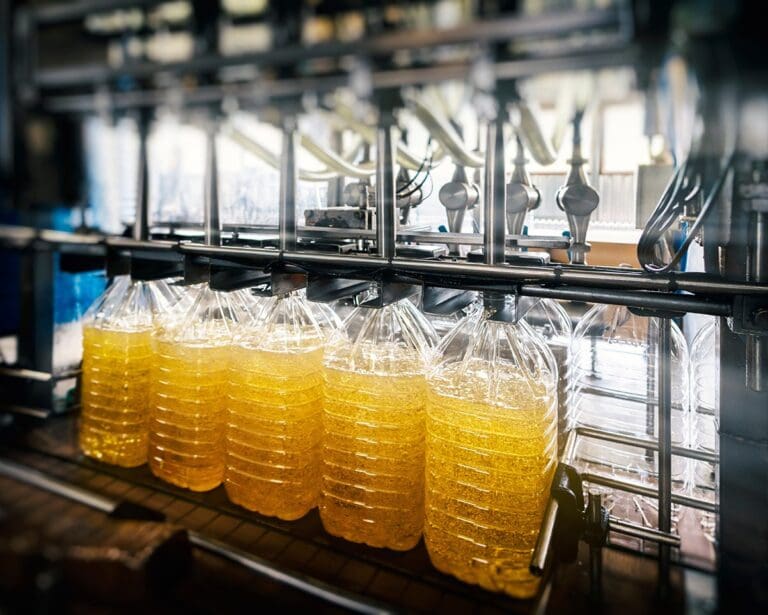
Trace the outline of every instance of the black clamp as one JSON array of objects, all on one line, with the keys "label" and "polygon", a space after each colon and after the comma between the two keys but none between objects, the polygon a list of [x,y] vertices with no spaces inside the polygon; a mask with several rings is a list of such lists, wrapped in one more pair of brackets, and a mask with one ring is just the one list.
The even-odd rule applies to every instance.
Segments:
[{"label": "black clamp", "polygon": [[578,542],[583,540],[593,547],[600,547],[605,544],[609,528],[609,516],[607,511],[601,504],[596,511],[593,505],[585,506],[581,476],[575,468],[560,462],[555,472],[550,495],[559,503],[554,534],[554,546],[557,557],[560,562],[566,563],[575,561],[578,554]]}]

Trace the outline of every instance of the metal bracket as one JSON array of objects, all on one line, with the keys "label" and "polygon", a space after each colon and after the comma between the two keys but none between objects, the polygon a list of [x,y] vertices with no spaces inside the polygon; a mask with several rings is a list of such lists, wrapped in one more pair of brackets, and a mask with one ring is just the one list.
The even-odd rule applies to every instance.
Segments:
[{"label": "metal bracket", "polygon": [[423,287],[421,308],[423,312],[432,314],[449,315],[465,308],[476,300],[477,293],[465,290],[424,285]]},{"label": "metal bracket", "polygon": [[307,280],[307,299],[314,302],[327,303],[357,295],[362,292],[364,292],[370,288],[370,282],[366,281],[357,280],[333,277],[315,274],[309,274]]},{"label": "metal bracket", "polygon": [[738,295],[734,297],[733,306],[733,317],[729,321],[729,327],[734,333],[751,335],[756,336],[768,336],[768,304],[764,298],[747,295]]}]

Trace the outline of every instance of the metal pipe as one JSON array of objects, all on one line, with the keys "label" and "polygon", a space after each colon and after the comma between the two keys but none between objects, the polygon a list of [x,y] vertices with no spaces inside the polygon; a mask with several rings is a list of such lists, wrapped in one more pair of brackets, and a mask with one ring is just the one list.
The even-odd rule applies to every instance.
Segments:
[{"label": "metal pipe", "polygon": [[296,219],[297,163],[296,165],[297,132],[296,117],[288,116],[283,121],[283,137],[280,173],[279,208],[278,226],[279,230],[279,248],[282,253],[296,250],[297,225]]},{"label": "metal pipe", "polygon": [[[658,442],[649,439],[630,436],[613,432],[604,431],[596,428],[580,426],[576,428],[578,435],[591,438],[655,451],[659,450]],[[719,464],[719,454],[686,448],[673,445],[671,447],[671,454],[675,456],[696,460],[714,464]]]},{"label": "metal pipe", "polygon": [[117,503],[108,498],[73,485],[67,484],[51,478],[36,470],[3,458],[0,462],[0,474],[23,483],[35,486],[49,492],[83,504],[110,515],[116,507]]},{"label": "metal pipe", "polygon": [[680,537],[670,532],[662,532],[656,529],[641,526],[621,520],[621,519],[611,516],[609,519],[609,526],[611,531],[625,535],[662,544],[668,545],[671,547],[679,548],[681,542]]},{"label": "metal pipe", "polygon": [[[658,410],[658,522],[659,530],[663,532],[670,532],[672,520],[672,478],[671,409],[672,405],[671,322],[670,318],[659,318],[659,335],[657,356]],[[660,587],[663,592],[667,591],[669,583],[670,561],[670,547],[662,543],[659,548],[659,573]]]},{"label": "metal pipe", "polygon": [[204,180],[204,228],[205,244],[213,246],[219,246],[221,242],[221,225],[219,211],[218,178],[216,143],[216,129],[213,122],[207,128],[206,134],[207,140],[207,151]]},{"label": "metal pipe", "polygon": [[299,573],[293,573],[282,570],[273,563],[217,540],[205,536],[195,531],[189,531],[189,541],[195,546],[215,554],[286,586],[294,588],[302,592],[349,611],[370,615],[390,613],[394,612],[377,602],[357,596],[338,587],[333,586]]},{"label": "metal pipe", "polygon": [[[568,288],[530,287],[525,285],[520,289],[521,293],[531,296],[544,297],[587,302],[592,303],[606,303],[672,311],[686,311],[683,306],[685,301],[678,301],[684,295],[660,295],[649,293],[645,293],[642,299],[643,307],[636,303],[641,298],[632,296],[624,291],[608,290],[595,290],[583,288]],[[731,306],[726,303],[716,303],[699,300],[702,301],[697,313],[707,314],[715,316],[723,316],[725,312],[731,313]]]},{"label": "metal pipe", "polygon": [[[531,562],[529,566],[530,573],[540,577],[545,571],[550,555],[559,505],[555,499],[550,497],[546,508],[544,514],[541,526],[532,555]],[[571,464],[575,452],[577,435],[575,431],[571,431],[568,436],[560,462],[566,464]]]},{"label": "metal pipe", "polygon": [[[350,42],[337,42],[307,46],[303,45],[281,46],[267,51],[227,56],[217,54],[199,55],[188,60],[160,65],[154,62],[134,62],[116,69],[104,64],[88,66],[86,71],[67,67],[37,72],[34,82],[39,87],[61,87],[74,86],[109,80],[116,75],[135,78],[150,77],[162,66],[163,71],[179,73],[194,73],[215,72],[230,66],[255,66],[259,67],[295,65],[308,60],[355,55],[383,55],[407,50],[466,43],[475,45],[485,42],[531,39],[543,36],[561,36],[565,33],[593,28],[607,28],[620,26],[618,10],[612,8],[581,11],[568,11],[534,16],[514,17],[479,21],[448,29],[409,31],[397,31]],[[54,6],[36,8],[36,15],[47,15]],[[65,4],[59,10],[63,10],[69,5]]]},{"label": "metal pipe", "polygon": [[[593,599],[599,600],[602,594],[602,547],[598,544],[590,544],[589,552],[590,572],[590,594]],[[588,494],[588,510],[590,514],[589,522],[598,527],[601,521],[602,509],[602,494],[598,491],[594,490],[590,490]]]},{"label": "metal pipe", "polygon": [[395,155],[393,132],[395,128],[393,118],[388,114],[383,112],[376,134],[376,233],[378,257],[390,261],[395,255],[396,237],[396,180],[394,171]]},{"label": "metal pipe", "polygon": [[139,113],[138,131],[139,135],[139,157],[137,171],[137,186],[135,212],[135,218],[132,235],[135,240],[143,241],[149,239],[148,167],[149,112],[142,109]]},{"label": "metal pipe", "polygon": [[[590,472],[582,472],[581,475],[583,481],[597,485],[599,485],[653,499],[658,499],[659,491],[656,489],[622,480],[594,474]],[[701,499],[674,493],[671,494],[671,503],[713,513],[718,513],[718,505]]]},{"label": "metal pipe", "polygon": [[494,123],[490,122],[488,126],[485,156],[485,176],[483,204],[484,208],[484,253],[485,263],[489,265],[496,265],[505,263],[505,217],[506,167],[503,128],[504,124],[502,110]]},{"label": "metal pipe", "polygon": [[[764,335],[751,335],[746,338],[746,375],[747,385],[751,390],[759,392],[768,390],[768,337]],[[750,266],[750,281],[761,283],[768,281],[768,213],[762,212],[754,212],[753,217]],[[762,318],[768,321],[768,314],[763,314]]]}]

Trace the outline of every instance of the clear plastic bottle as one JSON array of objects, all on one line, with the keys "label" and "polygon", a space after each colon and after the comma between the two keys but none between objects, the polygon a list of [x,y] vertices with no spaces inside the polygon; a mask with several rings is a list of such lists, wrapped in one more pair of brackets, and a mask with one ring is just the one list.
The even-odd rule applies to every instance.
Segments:
[{"label": "clear plastic bottle", "polygon": [[152,405],[149,442],[149,464],[153,474],[169,483],[196,491],[208,491],[222,483],[224,468],[224,433],[226,396],[228,388],[227,374],[233,333],[242,313],[228,293],[214,291],[204,286],[197,291],[193,302],[183,318],[167,326],[153,338],[154,360],[152,376]]},{"label": "clear plastic bottle", "polygon": [[491,320],[494,311],[486,307],[469,314],[439,344],[436,361],[428,377],[426,436],[426,465],[425,540],[432,563],[440,570],[467,582],[523,599],[535,595],[539,580],[529,572],[530,560],[548,499],[557,453],[557,373],[553,354],[524,320],[512,323]]},{"label": "clear plastic bottle", "polygon": [[323,352],[327,336],[314,314],[314,309],[302,295],[295,293],[268,300],[257,322],[246,328],[237,340],[232,351],[232,369],[229,373],[229,396],[227,401],[226,458],[225,488],[231,501],[250,510],[288,520],[299,519],[316,506],[319,492]]},{"label": "clear plastic bottle", "polygon": [[[587,312],[574,330],[571,358],[572,415],[576,425],[646,439],[656,439],[658,432],[658,358],[659,318],[635,315],[625,306],[596,305]],[[590,437],[579,437],[574,464],[579,470],[610,478],[617,478],[652,488],[658,487],[658,454],[647,449]],[[689,358],[686,340],[676,324],[671,323],[672,445],[685,446],[689,445]],[[616,517],[646,526],[656,526],[657,501],[614,490],[608,493],[606,504]],[[689,481],[689,464],[686,458],[672,456],[672,488],[676,493],[686,493]],[[673,523],[676,523],[678,507],[673,507]]]},{"label": "clear plastic bottle", "polygon": [[[697,449],[711,453],[719,453],[719,359],[720,349],[716,321],[713,319],[698,331],[691,345],[691,396],[693,426],[692,433],[692,446]],[[718,503],[718,468],[716,464],[696,460],[693,464],[693,479],[692,488],[696,496],[703,497],[714,503]],[[710,540],[715,539],[716,519],[714,513],[700,512],[699,517],[702,528]]]},{"label": "clear plastic bottle", "polygon": [[83,328],[82,409],[78,442],[85,455],[115,465],[134,468],[147,461],[147,432],[151,355],[151,336],[158,320],[169,311],[177,299],[165,282],[132,281],[128,276],[120,276],[113,283],[85,314]]},{"label": "clear plastic bottle", "polygon": [[572,427],[572,423],[569,408],[569,378],[570,362],[569,358],[573,329],[570,317],[561,304],[554,300],[546,298],[533,299],[524,316],[525,320],[544,340],[554,356],[557,365],[558,379],[558,453],[562,452],[568,433]]},{"label": "clear plastic bottle", "polygon": [[423,526],[424,472],[424,429],[426,394],[426,373],[431,352],[437,342],[437,336],[429,322],[408,299],[380,308],[359,307],[346,318],[343,328],[327,347],[324,361],[323,436],[322,487],[319,508],[323,525],[328,532],[354,542],[398,550],[412,549],[420,539]]}]

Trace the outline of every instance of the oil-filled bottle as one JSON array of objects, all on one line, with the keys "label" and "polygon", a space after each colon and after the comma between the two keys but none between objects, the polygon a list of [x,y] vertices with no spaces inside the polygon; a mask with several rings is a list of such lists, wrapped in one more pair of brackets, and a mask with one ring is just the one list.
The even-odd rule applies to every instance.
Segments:
[{"label": "oil-filled bottle", "polygon": [[499,296],[463,319],[439,344],[435,362],[427,377],[425,540],[432,563],[440,570],[490,590],[502,591],[514,597],[529,598],[537,591],[538,579],[529,573],[529,564],[547,502],[556,461],[557,431],[557,366],[548,347],[523,319],[515,323],[496,320],[508,312]]},{"label": "oil-filled bottle", "polygon": [[212,290],[205,285],[197,291],[193,303],[183,317],[165,327],[153,338],[152,403],[149,436],[149,464],[153,474],[169,483],[196,491],[208,491],[222,483],[224,467],[224,431],[226,398],[228,387],[227,375],[233,334],[242,313],[229,294]]},{"label": "oil-filled bottle", "polygon": [[342,330],[333,338],[326,351],[324,366],[322,484],[319,508],[323,525],[328,532],[351,541],[398,550],[410,549],[420,541],[423,523],[424,473],[424,429],[426,394],[426,372],[431,352],[438,340],[433,327],[407,298],[396,303],[379,308],[359,307],[347,317]]},{"label": "oil-filled bottle", "polygon": [[85,455],[113,465],[134,467],[147,461],[147,427],[149,411],[149,389],[151,356],[151,335],[158,322],[176,304],[177,298],[165,282],[132,281],[128,276],[119,276],[85,314],[83,326],[82,407],[79,432],[79,445]]},{"label": "oil-filled bottle", "polygon": [[262,514],[289,520],[300,518],[316,506],[319,490],[323,351],[327,338],[327,330],[319,324],[313,308],[301,293],[294,293],[269,299],[256,321],[244,329],[233,347],[227,402],[225,489],[234,503]]},{"label": "oil-filled bottle", "polygon": [[557,365],[558,375],[558,453],[562,452],[566,438],[573,425],[569,409],[570,393],[569,389],[570,373],[570,363],[569,358],[573,329],[570,317],[561,304],[552,299],[546,298],[522,299],[520,301],[529,301],[530,305],[525,311],[524,318],[534,331],[542,337],[554,356]]}]

